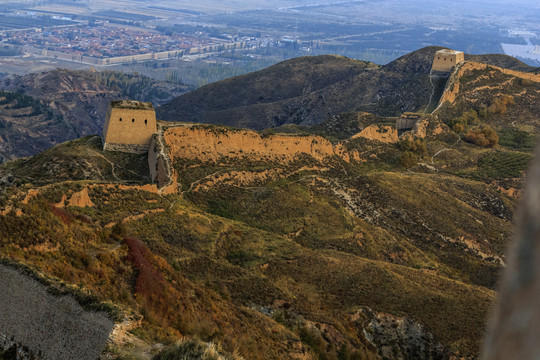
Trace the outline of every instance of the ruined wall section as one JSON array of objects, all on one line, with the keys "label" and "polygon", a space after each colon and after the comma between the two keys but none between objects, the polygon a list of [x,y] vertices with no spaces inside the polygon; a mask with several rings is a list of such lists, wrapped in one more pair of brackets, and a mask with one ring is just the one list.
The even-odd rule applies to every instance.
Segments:
[{"label": "ruined wall section", "polygon": [[205,162],[212,162],[217,163],[225,158],[235,159],[233,158],[247,159],[253,161],[273,161],[284,164],[289,163],[306,154],[320,161],[332,156],[337,156],[348,162],[355,161],[362,161],[357,151],[349,151],[341,144],[334,145],[323,137],[311,135],[307,136],[279,135],[281,134],[265,136],[250,130],[243,130],[231,129],[214,126],[197,126],[189,127],[170,127],[163,134],[164,140],[169,148],[169,153],[172,161],[176,158],[190,159]]},{"label": "ruined wall section", "polygon": [[363,129],[362,131],[352,136],[352,139],[363,138],[384,143],[396,143],[399,141],[398,130],[391,126],[383,126],[372,124]]},{"label": "ruined wall section", "polygon": [[31,277],[12,267],[0,264],[0,336],[9,339],[13,338],[13,342],[26,346],[33,354],[41,354],[40,359],[61,360],[66,359],[95,360],[99,357],[106,344],[113,329],[114,323],[105,313],[92,312],[84,310],[70,295],[56,296],[49,293],[47,287]]},{"label": "ruined wall section", "polygon": [[157,184],[158,188],[163,186],[169,182],[170,178],[167,169],[166,159],[164,159],[163,155],[162,146],[158,140],[158,136],[156,133],[152,138],[148,156],[148,160],[150,172],[151,181]]},{"label": "ruined wall section", "polygon": [[439,106],[447,101],[452,104],[456,101],[456,99],[460,92],[461,87],[460,83],[460,79],[467,74],[475,70],[482,70],[491,69],[494,71],[498,71],[506,75],[514,76],[515,77],[536,82],[540,82],[540,74],[528,73],[507,69],[481,63],[467,61],[460,64],[450,78],[448,82],[445,90],[439,102]]},{"label": "ruined wall section", "polygon": [[148,151],[151,143],[152,136],[157,130],[155,113],[154,109],[137,109],[117,107],[109,105],[103,133],[104,145],[104,150],[129,152],[136,153],[144,153]]},{"label": "ruined wall section", "polygon": [[167,150],[163,148],[162,140],[161,142],[160,139],[161,134],[159,133],[153,135],[149,151],[148,152],[148,161],[151,181],[157,185],[158,193],[165,194],[172,194],[177,193],[178,190],[177,175],[171,165]]}]

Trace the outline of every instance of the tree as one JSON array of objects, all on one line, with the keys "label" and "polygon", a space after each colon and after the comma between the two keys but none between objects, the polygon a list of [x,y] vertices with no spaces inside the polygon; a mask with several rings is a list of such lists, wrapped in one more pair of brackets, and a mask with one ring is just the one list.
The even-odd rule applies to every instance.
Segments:
[{"label": "tree", "polygon": [[479,126],[468,131],[465,135],[465,139],[466,141],[482,147],[492,147],[498,144],[499,138],[498,134],[492,127],[485,125]]},{"label": "tree", "polygon": [[399,165],[404,168],[408,169],[416,165],[418,160],[418,158],[416,154],[412,152],[408,151],[404,151],[399,160]]}]

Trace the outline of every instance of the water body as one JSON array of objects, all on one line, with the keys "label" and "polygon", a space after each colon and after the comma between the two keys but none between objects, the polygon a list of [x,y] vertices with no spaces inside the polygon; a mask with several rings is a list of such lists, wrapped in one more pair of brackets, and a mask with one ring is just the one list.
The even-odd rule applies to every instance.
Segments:
[{"label": "water body", "polygon": [[511,56],[516,57],[531,65],[536,66],[540,65],[540,47],[535,47],[535,45],[530,41],[530,37],[526,36],[523,36],[527,42],[527,45],[521,45],[502,43],[501,45],[505,54]]}]

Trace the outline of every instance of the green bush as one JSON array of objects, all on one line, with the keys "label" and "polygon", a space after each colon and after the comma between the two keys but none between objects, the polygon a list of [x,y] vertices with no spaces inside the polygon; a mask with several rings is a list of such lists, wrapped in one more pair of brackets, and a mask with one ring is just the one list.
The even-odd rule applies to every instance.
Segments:
[{"label": "green bush", "polygon": [[418,158],[416,154],[412,152],[408,151],[405,151],[402,155],[399,160],[399,165],[402,167],[407,169],[412,167],[416,165],[418,160]]},{"label": "green bush", "polygon": [[487,106],[484,104],[480,104],[478,108],[478,114],[481,118],[485,118],[486,117],[488,113]]},{"label": "green bush", "polygon": [[499,144],[503,146],[509,147],[515,149],[529,150],[533,150],[535,145],[536,140],[534,135],[529,133],[528,132],[513,128],[508,129],[504,129],[499,132]]},{"label": "green bush", "polygon": [[473,125],[478,119],[478,114],[474,109],[473,111],[472,109],[465,112],[460,116],[452,119],[448,124],[454,131],[458,133],[462,133],[469,125]]},{"label": "green bush", "polygon": [[423,156],[427,154],[427,148],[426,143],[424,139],[417,138],[413,140],[411,139],[405,139],[399,142],[398,146],[402,151],[414,153],[420,156]]}]

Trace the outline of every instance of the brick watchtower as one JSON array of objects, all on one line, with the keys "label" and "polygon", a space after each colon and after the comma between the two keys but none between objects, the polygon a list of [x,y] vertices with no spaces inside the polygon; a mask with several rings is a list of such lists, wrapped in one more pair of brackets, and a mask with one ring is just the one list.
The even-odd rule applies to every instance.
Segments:
[{"label": "brick watchtower", "polygon": [[464,52],[447,49],[444,49],[436,52],[432,66],[432,71],[437,72],[442,72],[447,73],[451,72],[452,67],[461,62],[464,61]]},{"label": "brick watchtower", "polygon": [[119,100],[110,102],[103,131],[103,138],[104,150],[129,152],[134,153],[143,153],[148,152],[153,134],[157,132],[156,118],[154,109],[152,103],[129,100]]}]

